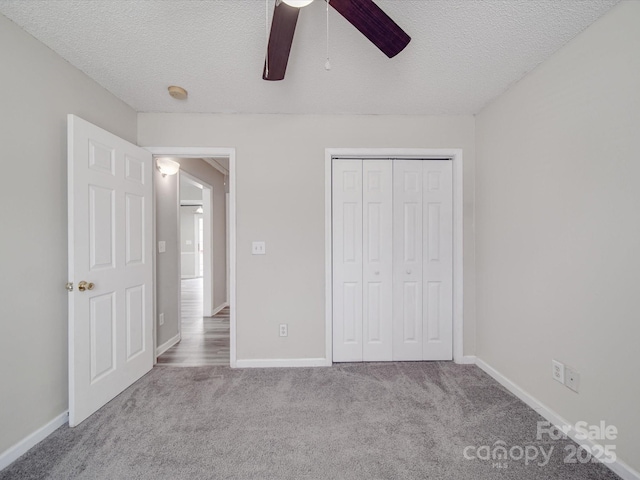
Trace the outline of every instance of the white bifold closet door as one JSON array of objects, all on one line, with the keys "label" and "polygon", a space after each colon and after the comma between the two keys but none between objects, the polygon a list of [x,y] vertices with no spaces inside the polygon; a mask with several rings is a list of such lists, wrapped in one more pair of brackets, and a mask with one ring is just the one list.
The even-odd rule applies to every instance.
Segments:
[{"label": "white bifold closet door", "polygon": [[393,197],[392,164],[390,160],[333,160],[333,253],[334,257],[333,302],[334,327],[333,331],[334,357],[338,361],[392,361],[392,233]]},{"label": "white bifold closet door", "polygon": [[453,260],[452,255],[453,233],[452,188],[452,162],[448,160],[395,160],[394,165],[394,208],[393,325],[393,360],[452,360],[452,311],[453,295],[452,284]]},{"label": "white bifold closet door", "polygon": [[332,207],[333,223],[333,360],[337,362],[408,360],[451,360],[452,353],[452,162],[447,160],[368,160],[346,159],[333,161]]}]

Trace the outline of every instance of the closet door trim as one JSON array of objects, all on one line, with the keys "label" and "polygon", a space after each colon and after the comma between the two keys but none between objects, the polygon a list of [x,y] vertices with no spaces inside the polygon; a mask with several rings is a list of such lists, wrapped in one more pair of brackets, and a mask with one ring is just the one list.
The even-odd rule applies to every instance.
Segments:
[{"label": "closet door trim", "polygon": [[463,149],[440,149],[372,148],[326,148],[325,153],[325,340],[325,361],[327,365],[331,365],[333,356],[333,298],[332,271],[333,267],[332,248],[332,159],[336,158],[397,159],[413,159],[417,160],[448,159],[452,161],[453,179],[453,337],[453,358],[455,363],[472,363],[473,357],[464,355],[463,348],[464,328],[463,293]]}]

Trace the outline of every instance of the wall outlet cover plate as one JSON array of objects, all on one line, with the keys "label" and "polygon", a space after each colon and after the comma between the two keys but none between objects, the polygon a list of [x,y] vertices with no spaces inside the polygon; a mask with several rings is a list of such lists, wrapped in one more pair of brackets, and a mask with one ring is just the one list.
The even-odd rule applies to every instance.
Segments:
[{"label": "wall outlet cover plate", "polygon": [[578,393],[580,380],[580,374],[574,369],[570,367],[566,366],[564,374],[564,382],[567,387],[577,393]]},{"label": "wall outlet cover plate", "polygon": [[565,377],[564,375],[565,371],[564,364],[556,360],[552,360],[552,378],[560,383],[564,384]]},{"label": "wall outlet cover plate", "polygon": [[266,253],[266,245],[264,241],[256,241],[252,242],[252,254],[255,255],[265,255]]}]

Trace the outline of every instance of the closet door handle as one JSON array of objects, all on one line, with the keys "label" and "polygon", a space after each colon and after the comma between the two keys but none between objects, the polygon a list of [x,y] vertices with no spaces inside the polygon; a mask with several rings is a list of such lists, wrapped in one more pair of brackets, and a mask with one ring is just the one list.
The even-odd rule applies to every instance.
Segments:
[{"label": "closet door handle", "polygon": [[412,270],[411,269],[407,269],[406,272],[407,274],[411,274],[412,272]]}]

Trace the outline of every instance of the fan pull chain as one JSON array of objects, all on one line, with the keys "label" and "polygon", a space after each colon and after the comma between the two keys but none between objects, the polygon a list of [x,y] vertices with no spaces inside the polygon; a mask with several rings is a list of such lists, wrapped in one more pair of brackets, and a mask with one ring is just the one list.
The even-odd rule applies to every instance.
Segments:
[{"label": "fan pull chain", "polygon": [[326,0],[326,55],[325,70],[329,71],[331,68],[329,50],[329,6],[330,0]]},{"label": "fan pull chain", "polygon": [[269,0],[265,0],[265,27],[266,49],[265,72],[266,78],[269,78],[269,51],[268,47],[269,41]]}]

